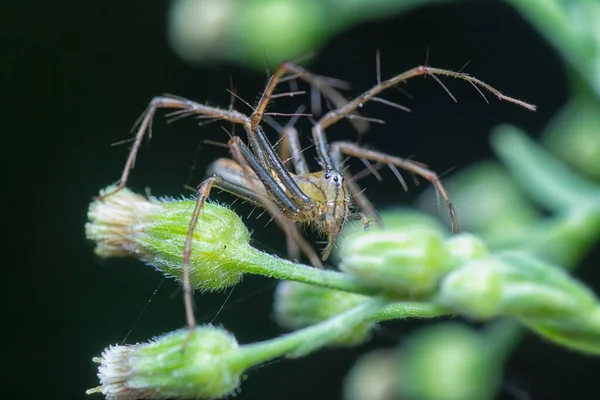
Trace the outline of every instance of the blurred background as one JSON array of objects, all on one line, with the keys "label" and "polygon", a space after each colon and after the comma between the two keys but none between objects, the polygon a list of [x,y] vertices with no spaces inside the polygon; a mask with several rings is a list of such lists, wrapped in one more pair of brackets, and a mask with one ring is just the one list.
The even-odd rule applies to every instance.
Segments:
[{"label": "blurred background", "polygon": [[[547,35],[526,8],[498,1],[397,2],[326,1],[206,1],[130,2],[9,2],[0,6],[3,143],[1,196],[6,306],[4,391],[25,398],[84,398],[84,390],[97,385],[96,365],[90,360],[110,344],[139,342],[186,324],[179,286],[136,260],[100,260],[84,236],[87,206],[100,189],[118,180],[128,152],[127,144],[111,146],[130,137],[128,132],[152,96],[170,93],[221,107],[229,106],[231,82],[238,95],[253,105],[267,81],[265,66],[304,56],[302,64],[314,72],[352,82],[354,95],[376,83],[375,53],[380,50],[383,79],[425,62],[433,66],[457,70],[469,61],[466,71],[510,95],[538,105],[538,112],[530,112],[488,96],[488,105],[468,83],[443,79],[458,101],[456,105],[433,79],[415,79],[403,86],[411,97],[395,91],[384,97],[411,108],[411,114],[376,103],[364,109],[368,117],[385,119],[386,125],[372,125],[363,142],[400,156],[409,156],[451,176],[475,162],[492,157],[488,133],[501,122],[516,125],[536,139],[569,98],[572,88],[586,76],[579,68],[582,52],[560,53],[561,39]],[[201,142],[206,139],[223,142],[228,139],[218,123],[199,127],[192,118],[167,125],[163,113],[158,113],[151,142],[143,146],[130,182],[131,188],[161,196],[192,195],[183,185],[195,186],[202,180],[206,166],[217,157],[227,156],[226,149]],[[326,350],[303,359],[279,361],[251,371],[237,398],[337,399],[341,396],[342,380],[358,356],[369,349],[398,345],[409,333],[427,321],[386,323],[368,344],[355,349]],[[528,334],[506,364],[498,399],[600,398],[597,380],[600,361],[544,342]],[[229,293],[195,296],[200,321],[224,325],[243,343],[269,339],[282,333],[270,314],[274,282],[250,276],[234,290],[222,311],[214,317]],[[411,186],[407,194],[389,173],[381,183],[372,177],[360,181],[378,208],[409,204],[429,185]],[[253,217],[248,221],[257,247],[283,255],[285,247],[275,227]],[[578,267],[576,275],[598,292],[598,249]],[[342,121],[329,131],[329,140],[357,138],[349,123]],[[292,113],[305,98],[279,99],[271,109]],[[585,86],[599,94],[600,78],[594,77]],[[249,108],[236,100],[237,110],[250,113]],[[230,201],[231,197],[216,195],[217,200]],[[241,216],[250,209],[239,206]]]}]

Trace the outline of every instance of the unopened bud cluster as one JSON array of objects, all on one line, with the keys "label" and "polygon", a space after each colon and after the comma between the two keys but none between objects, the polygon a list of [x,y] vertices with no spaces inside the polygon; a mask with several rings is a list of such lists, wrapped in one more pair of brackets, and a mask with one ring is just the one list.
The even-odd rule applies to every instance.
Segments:
[{"label": "unopened bud cluster", "polygon": [[[281,282],[276,293],[275,317],[282,326],[296,331],[268,341],[242,346],[225,330],[209,326],[198,327],[187,341],[188,330],[173,332],[147,344],[109,347],[99,359],[100,386],[88,393],[102,393],[112,400],[143,398],[215,398],[235,394],[244,370],[277,357],[300,357],[328,345],[351,346],[367,341],[375,321],[419,317],[425,318],[447,314],[461,315],[472,319],[487,320],[500,316],[513,316],[548,339],[574,349],[600,355],[600,307],[594,294],[559,268],[539,261],[530,253],[492,254],[478,237],[465,233],[449,237],[434,224],[420,223],[414,219],[403,219],[398,226],[345,235],[337,255],[341,272],[316,269],[286,261],[259,251],[249,245],[250,233],[237,215],[227,208],[213,204],[205,204],[193,236],[190,264],[192,286],[199,290],[216,290],[235,285],[247,272],[293,282]],[[167,200],[147,199],[124,189],[90,205],[86,234],[97,243],[96,252],[101,256],[135,256],[177,279],[181,279],[184,247],[195,202],[191,200]],[[478,357],[466,358],[462,355],[465,375],[479,368]],[[455,357],[457,353],[447,346],[436,350],[445,357]],[[436,365],[423,364],[420,368],[431,368]]]},{"label": "unopened bud cluster", "polygon": [[410,299],[427,298],[435,292],[441,281],[450,271],[461,266],[466,260],[488,259],[490,255],[485,245],[473,235],[464,234],[445,239],[440,231],[428,227],[410,226],[404,229],[378,230],[348,237],[343,242],[340,251],[340,269],[355,276],[364,282],[380,288],[388,295],[395,298],[406,298]]}]

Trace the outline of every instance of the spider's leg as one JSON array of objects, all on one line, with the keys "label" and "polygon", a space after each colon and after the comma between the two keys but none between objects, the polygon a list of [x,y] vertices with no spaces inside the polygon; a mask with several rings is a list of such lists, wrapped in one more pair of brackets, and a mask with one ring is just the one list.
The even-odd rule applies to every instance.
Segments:
[{"label": "spider's leg", "polygon": [[[358,158],[362,158],[392,166],[398,167],[425,178],[433,184],[436,190],[442,197],[447,205],[452,223],[452,229],[454,233],[459,233],[459,227],[454,208],[441,181],[436,173],[425,167],[420,163],[407,159],[394,156],[381,152],[363,148],[353,143],[347,142],[336,142],[331,145],[331,151],[332,157],[339,165],[341,162],[342,154]],[[358,206],[369,215],[373,215],[374,210],[364,195],[356,196]],[[357,187],[352,189],[352,183],[349,183],[349,188],[353,194]]]},{"label": "spider's leg", "polygon": [[[309,209],[314,206],[309,198],[305,203],[297,198],[293,198],[288,197],[287,192],[278,182],[282,182],[269,174],[265,167],[261,165],[256,157],[245,144],[241,141],[239,137],[234,137],[230,139],[230,146],[234,159],[242,168],[246,173],[255,175],[265,187],[264,192],[254,189],[253,190],[259,197],[261,206],[269,211],[275,221],[298,245],[300,249],[307,257],[313,266],[314,266],[322,269],[323,265],[320,258],[311,246],[303,237],[300,233],[293,219],[303,211],[300,207],[305,209]],[[255,181],[249,178],[248,182],[255,186]]]},{"label": "spider's leg", "polygon": [[181,109],[184,113],[192,115],[193,114],[208,116],[218,119],[231,121],[233,123],[249,126],[250,122],[249,118],[239,112],[232,110],[225,110],[204,105],[185,99],[176,97],[160,96],[152,99],[134,127],[138,127],[135,138],[120,179],[117,188],[111,192],[104,194],[102,198],[109,196],[121,190],[126,186],[130,172],[134,166],[137,154],[139,150],[144,136],[147,131],[151,131],[153,117],[157,109],[162,108],[168,108]]}]

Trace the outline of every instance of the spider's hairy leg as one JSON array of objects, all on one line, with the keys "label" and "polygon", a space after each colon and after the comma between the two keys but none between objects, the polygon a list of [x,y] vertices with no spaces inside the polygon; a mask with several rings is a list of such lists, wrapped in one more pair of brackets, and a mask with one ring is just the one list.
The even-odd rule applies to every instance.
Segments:
[{"label": "spider's hairy leg", "polygon": [[[248,201],[258,207],[264,207],[260,199],[268,195],[263,184],[258,178],[254,172],[250,170],[244,171],[240,165],[235,161],[230,159],[222,158],[212,163],[209,167],[207,173],[221,176],[229,182],[234,183],[240,187],[248,191],[249,195],[243,196],[244,200]],[[289,260],[299,260],[300,254],[300,248],[292,236],[285,230],[288,253]],[[239,193],[232,193],[240,197]]]},{"label": "spider's hairy leg", "polygon": [[[375,100],[377,95],[384,90],[414,77],[426,75],[439,75],[448,76],[464,80],[476,87],[481,87],[496,95],[499,99],[511,102],[531,110],[535,110],[535,106],[529,104],[505,95],[489,85],[464,73],[423,66],[419,66],[381,82],[349,102],[338,108],[327,113],[313,126],[312,135],[321,165],[328,171],[342,171],[341,153],[359,158],[383,163],[391,167],[393,171],[398,172],[391,166],[403,168],[415,174],[422,176],[434,184],[436,190],[444,199],[447,203],[452,221],[453,231],[459,231],[454,209],[438,176],[432,171],[413,161],[365,149],[353,143],[345,142],[339,142],[330,150],[325,133],[325,129],[342,119],[349,116],[365,103],[371,100]],[[376,216],[373,207],[363,194],[361,195],[357,185],[352,179],[347,179],[349,189],[355,196],[358,205],[369,215]]]},{"label": "spider's hairy leg", "polygon": [[252,130],[256,129],[260,125],[265,111],[272,97],[274,91],[276,87],[284,76],[288,71],[284,63],[278,67],[278,69],[271,76],[262,94],[258,104],[255,109],[250,118]]},{"label": "spider's hairy leg", "polygon": [[[265,188],[264,192],[256,189],[257,184],[256,180],[252,179],[247,180],[252,187],[250,189],[257,195],[259,204],[268,211],[277,224],[297,243],[301,250],[307,257],[312,265],[318,268],[324,268],[320,258],[311,246],[303,237],[293,219],[299,215],[301,211],[287,195],[286,192],[259,162],[247,146],[243,143],[239,137],[234,137],[230,139],[229,144],[234,160],[242,167],[242,171],[250,177],[256,175]],[[312,205],[309,198],[308,203],[302,203],[304,207],[310,208]]]},{"label": "spider's hairy leg", "polygon": [[[190,330],[190,333],[184,342],[182,348],[184,350],[196,325],[194,313],[193,294],[191,283],[191,275],[190,264],[192,252],[192,247],[195,230],[199,216],[209,196],[212,189],[216,188],[232,194],[240,198],[251,202],[260,206],[260,194],[255,193],[243,180],[236,179],[234,175],[225,169],[232,169],[232,164],[237,165],[233,160],[221,159],[214,162],[219,165],[213,168],[215,173],[207,178],[201,183],[196,191],[196,202],[188,230],[184,247],[183,262],[183,291],[186,319],[186,323]],[[218,175],[219,172],[223,172],[225,176]]]},{"label": "spider's hairy leg", "polygon": [[357,212],[359,213],[352,213],[348,215],[348,221],[356,221],[360,220],[362,224],[365,231],[370,227],[370,221],[365,213],[361,212]]},{"label": "spider's hairy leg", "polygon": [[299,137],[298,131],[292,126],[287,126],[281,134],[283,139],[282,141],[282,145],[285,144],[288,148],[287,153],[289,154],[289,158],[292,162],[294,169],[295,173],[301,175],[310,173],[306,160],[304,156]]},{"label": "spider's hairy leg", "polygon": [[[350,89],[351,85],[346,82],[337,79],[314,74],[299,66],[288,62],[282,65],[287,71],[294,74],[312,86],[316,91],[320,93],[337,109],[345,107],[350,101],[335,88],[344,89]],[[369,122],[359,118],[349,120],[360,136],[369,131]],[[348,113],[359,117],[361,115],[355,111]]]},{"label": "spider's hairy leg", "polygon": [[354,176],[348,171],[344,171],[343,173],[348,190],[349,190],[354,202],[362,212],[357,219],[361,219],[365,229],[369,226],[369,222],[367,216],[372,218],[379,227],[384,227],[380,217],[372,203],[358,184]]},{"label": "spider's hairy leg", "polygon": [[211,176],[202,182],[199,186],[196,192],[196,203],[188,230],[184,248],[183,267],[183,291],[186,320],[189,332],[182,345],[182,351],[185,349],[193,332],[196,327],[196,321],[194,313],[193,294],[191,283],[190,270],[190,260],[192,249],[192,242],[197,221],[205,202],[209,195],[211,190],[218,178],[217,176]]},{"label": "spider's hairy leg", "polygon": [[357,109],[383,91],[411,78],[426,75],[437,76],[435,75],[447,76],[467,81],[477,88],[480,87],[492,93],[501,100],[513,103],[532,111],[536,110],[536,106],[506,95],[484,82],[465,73],[425,66],[418,66],[379,83],[343,106],[329,112],[320,119],[318,123],[323,130],[351,114]]},{"label": "spider's hairy leg", "polygon": [[192,115],[194,114],[207,116],[218,119],[229,121],[236,124],[241,124],[247,127],[251,124],[248,117],[234,110],[225,110],[200,104],[193,101],[178,97],[158,96],[152,99],[134,127],[138,127],[134,141],[117,187],[111,192],[104,194],[100,199],[105,198],[121,190],[126,186],[130,172],[134,166],[137,154],[139,150],[144,136],[147,131],[151,133],[153,117],[157,109],[161,108],[174,109],[180,109],[184,113]]},{"label": "spider's hairy leg", "polygon": [[[299,78],[307,82],[316,90],[320,93],[337,108],[341,108],[349,102],[339,91],[334,88],[349,89],[350,85],[346,82],[333,78],[316,75],[295,64],[288,62],[282,63],[271,77],[260,99],[258,104],[250,118],[252,122],[252,129],[258,127],[263,118],[266,109],[270,100],[274,97],[273,93],[278,84],[284,80],[288,80],[286,75],[293,74],[288,78]],[[367,121],[356,119],[350,121],[359,134],[363,134],[369,129],[369,125]]]},{"label": "spider's hairy leg", "polygon": [[[341,164],[342,154],[358,158],[363,158],[373,161],[383,163],[389,166],[399,167],[417,175],[421,176],[431,182],[434,186],[437,192],[443,198],[447,205],[452,223],[452,231],[457,234],[460,230],[454,208],[441,181],[436,173],[429,169],[424,167],[423,164],[407,159],[394,156],[381,152],[363,148],[353,143],[340,141],[331,144],[331,154],[337,165]],[[367,199],[362,195],[356,196],[357,204],[370,216],[374,209],[369,210],[369,203],[363,203]],[[350,183],[348,188],[353,192]]]},{"label": "spider's hairy leg", "polygon": [[294,126],[303,112],[305,108],[302,104],[296,111],[295,115],[291,118],[284,127],[279,124],[269,116],[266,116],[264,120],[279,133],[279,150],[278,154],[286,170],[292,171],[297,174],[306,174],[310,172],[307,166],[306,160],[303,153],[306,149],[302,149],[298,133]]},{"label": "spider's hairy leg", "polygon": [[[295,173],[301,175],[310,173],[304,156],[302,150],[297,130],[291,125],[284,128],[281,133],[282,137],[280,155],[284,152],[288,155],[288,158],[283,158],[284,162],[289,161],[293,164]],[[300,255],[300,249],[297,242],[295,241],[291,235],[286,233],[286,238],[288,255],[291,260],[298,260]]]},{"label": "spider's hairy leg", "polygon": [[[222,178],[226,181],[241,187],[244,187],[253,192],[258,191],[264,192],[265,188],[254,173],[249,170],[246,174],[237,162],[228,158],[219,158],[209,165],[206,172],[207,175],[216,175]],[[255,198],[251,198],[245,199],[250,201],[254,204],[256,203]],[[254,182],[250,184],[249,179]]]}]

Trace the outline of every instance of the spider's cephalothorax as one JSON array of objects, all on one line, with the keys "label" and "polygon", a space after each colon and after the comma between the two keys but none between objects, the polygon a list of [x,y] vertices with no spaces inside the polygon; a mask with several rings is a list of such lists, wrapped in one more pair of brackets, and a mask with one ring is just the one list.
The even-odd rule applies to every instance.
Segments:
[{"label": "spider's cephalothorax", "polygon": [[[292,243],[307,256],[313,265],[321,267],[321,259],[298,231],[297,224],[309,225],[324,233],[329,240],[321,258],[327,258],[345,221],[359,215],[366,227],[369,217],[380,223],[374,208],[355,181],[353,176],[342,164],[345,157],[356,157],[367,163],[374,162],[381,166],[388,166],[404,184],[397,168],[401,168],[430,181],[449,207],[454,232],[459,229],[451,202],[438,176],[421,163],[365,148],[350,142],[336,142],[329,144],[325,134],[326,129],[345,117],[356,123],[360,118],[355,111],[371,100],[403,108],[376,96],[383,91],[416,76],[444,76],[459,78],[489,91],[499,98],[532,110],[536,107],[505,95],[485,83],[464,73],[423,66],[416,67],[384,81],[379,80],[375,86],[349,102],[333,87],[340,81],[314,75],[300,67],[289,63],[283,63],[269,81],[258,104],[251,115],[247,116],[235,110],[215,108],[182,98],[172,96],[154,97],[140,120],[139,127],[116,192],[125,187],[144,135],[150,126],[155,111],[160,108],[178,109],[174,115],[192,115],[226,121],[243,126],[246,136],[246,141],[235,135],[227,143],[234,160],[220,159],[214,162],[209,170],[209,177],[198,186],[196,205],[190,224],[183,256],[184,277],[183,282],[187,321],[190,328],[195,328],[189,267],[193,236],[197,219],[213,187],[229,192],[269,211],[274,220],[283,228],[288,238],[288,246]],[[262,130],[261,124],[269,101],[275,97],[292,96],[299,92],[274,94],[275,87],[282,81],[298,78],[305,80],[325,97],[337,108],[328,112],[314,123],[312,136],[321,171],[311,173],[303,155],[297,131],[291,126],[283,129],[281,151],[289,154],[289,158],[278,155]],[[360,211],[357,215],[348,211],[355,207]],[[294,167],[287,166],[289,160]]]},{"label": "spider's cephalothorax", "polygon": [[324,261],[328,257],[332,249],[336,236],[340,233],[343,226],[350,214],[350,210],[352,205],[348,189],[345,184],[345,180],[342,174],[335,170],[326,170],[304,175],[295,176],[294,179],[303,192],[309,196],[312,202],[310,213],[299,218],[296,222],[305,223],[314,227],[319,231],[327,235],[328,243],[322,254]]}]

